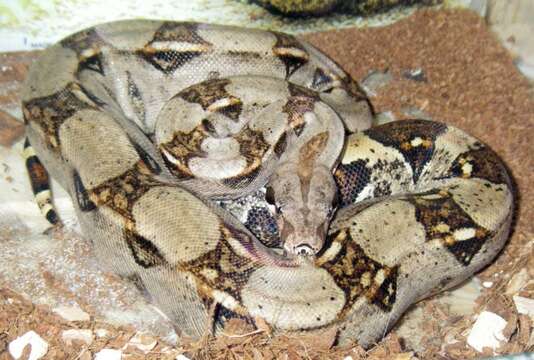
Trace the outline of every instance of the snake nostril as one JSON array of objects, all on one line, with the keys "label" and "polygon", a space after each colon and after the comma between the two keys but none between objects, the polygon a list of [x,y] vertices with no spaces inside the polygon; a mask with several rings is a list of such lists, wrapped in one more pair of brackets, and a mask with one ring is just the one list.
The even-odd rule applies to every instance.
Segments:
[{"label": "snake nostril", "polygon": [[308,245],[306,244],[302,244],[295,247],[295,252],[297,255],[306,256],[313,255],[314,253],[313,249]]}]

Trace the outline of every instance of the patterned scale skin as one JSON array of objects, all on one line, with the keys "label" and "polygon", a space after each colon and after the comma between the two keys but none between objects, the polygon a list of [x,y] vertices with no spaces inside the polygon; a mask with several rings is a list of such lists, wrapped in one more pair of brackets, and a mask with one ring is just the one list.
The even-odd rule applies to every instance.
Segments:
[{"label": "patterned scale skin", "polygon": [[46,171],[70,193],[84,234],[93,243],[96,257],[112,271],[136,281],[173,322],[179,334],[200,338],[205,332],[219,333],[227,320],[236,316],[254,324],[260,318],[275,330],[300,332],[336,327],[339,344],[357,341],[366,348],[378,341],[412,303],[459,283],[490,262],[503,247],[509,232],[513,203],[511,183],[505,168],[492,150],[459,130],[440,123],[411,119],[371,128],[372,110],[364,94],[339,66],[311,46],[285,34],[215,25],[135,20],[104,24],[81,31],[50,47],[32,67],[23,92],[23,110],[28,140],[25,153],[37,202],[52,223],[56,218],[50,198]]}]

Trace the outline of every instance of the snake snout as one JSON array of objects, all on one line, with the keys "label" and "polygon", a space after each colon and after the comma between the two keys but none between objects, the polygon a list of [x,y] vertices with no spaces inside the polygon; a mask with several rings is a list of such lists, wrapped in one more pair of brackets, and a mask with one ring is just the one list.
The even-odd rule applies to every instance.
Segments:
[{"label": "snake snout", "polygon": [[[321,231],[314,233],[310,230],[310,226],[306,227],[299,227],[297,221],[295,226],[284,220],[281,234],[282,240],[284,244],[284,248],[287,253],[299,256],[315,256],[321,249],[324,243],[324,237]],[[283,231],[288,228],[289,228],[293,231],[289,232]]]}]

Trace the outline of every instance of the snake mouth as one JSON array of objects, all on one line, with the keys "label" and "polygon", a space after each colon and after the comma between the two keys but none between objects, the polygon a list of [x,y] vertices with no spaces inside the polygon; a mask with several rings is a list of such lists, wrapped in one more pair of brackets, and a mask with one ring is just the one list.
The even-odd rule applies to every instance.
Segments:
[{"label": "snake mouth", "polygon": [[285,246],[284,249],[284,254],[292,256],[296,256],[302,258],[311,258],[315,257],[318,252],[318,250],[316,249],[311,245],[307,243],[300,243],[300,244],[293,246]]}]

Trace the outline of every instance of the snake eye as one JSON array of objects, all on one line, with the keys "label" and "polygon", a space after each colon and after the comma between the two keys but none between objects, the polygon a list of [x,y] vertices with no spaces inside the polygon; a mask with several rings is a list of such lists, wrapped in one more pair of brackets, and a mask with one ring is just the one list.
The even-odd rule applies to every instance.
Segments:
[{"label": "snake eye", "polygon": [[274,206],[275,205],[275,201],[274,190],[271,188],[273,187],[268,186],[266,189],[265,199],[267,202],[269,204]]},{"label": "snake eye", "polygon": [[334,89],[333,85],[332,87],[331,87],[327,89],[322,91],[324,93],[331,94]]}]

